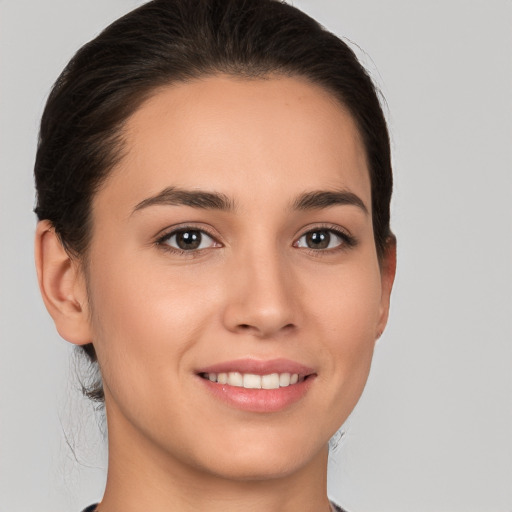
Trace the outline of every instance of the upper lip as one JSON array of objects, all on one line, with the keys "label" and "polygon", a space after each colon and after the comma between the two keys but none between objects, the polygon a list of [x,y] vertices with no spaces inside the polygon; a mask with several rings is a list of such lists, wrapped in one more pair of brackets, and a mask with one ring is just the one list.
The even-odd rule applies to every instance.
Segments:
[{"label": "upper lip", "polygon": [[226,373],[233,372],[248,373],[258,375],[266,375],[274,373],[283,373],[298,374],[302,376],[306,376],[315,373],[314,369],[294,361],[286,359],[279,359],[265,360],[251,359],[247,358],[217,363],[206,367],[200,368],[197,372],[198,374],[209,373]]}]

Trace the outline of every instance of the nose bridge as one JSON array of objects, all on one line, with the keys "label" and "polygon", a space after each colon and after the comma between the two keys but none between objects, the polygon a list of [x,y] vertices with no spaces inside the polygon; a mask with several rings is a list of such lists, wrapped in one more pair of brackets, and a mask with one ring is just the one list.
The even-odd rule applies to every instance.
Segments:
[{"label": "nose bridge", "polygon": [[251,331],[258,336],[269,336],[295,324],[296,320],[294,282],[286,256],[276,243],[272,243],[267,240],[265,244],[249,243],[235,259],[230,273],[231,277],[229,286],[231,290],[225,312],[225,318],[226,326],[231,330]]}]

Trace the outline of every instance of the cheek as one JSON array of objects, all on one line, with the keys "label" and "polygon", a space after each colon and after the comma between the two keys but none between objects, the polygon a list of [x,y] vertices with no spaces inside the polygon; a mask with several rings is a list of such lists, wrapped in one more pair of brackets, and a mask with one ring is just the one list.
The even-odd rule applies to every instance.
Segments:
[{"label": "cheek", "polygon": [[[92,310],[92,322],[93,340],[101,366],[104,382],[114,394],[124,393],[133,396],[148,391],[153,377],[158,375],[164,382],[179,372],[187,352],[199,336],[198,330],[208,323],[212,301],[201,281],[179,278],[179,272],[161,269],[144,261],[144,256],[127,250],[131,257],[118,254],[116,258],[111,260],[107,256],[94,259],[98,263],[90,270],[90,299]],[[125,376],[130,375],[129,383]]]},{"label": "cheek", "polygon": [[352,266],[345,272],[341,272],[334,278],[324,280],[323,293],[316,292],[309,302],[315,309],[311,312],[316,321],[312,327],[313,333],[317,333],[324,341],[319,347],[329,369],[325,374],[325,386],[333,385],[333,402],[326,404],[327,409],[334,408],[339,411],[344,421],[358,400],[366,382],[371,364],[380,314],[381,285],[378,263]]},{"label": "cheek", "polygon": [[[207,302],[205,295],[208,289],[199,278],[187,279],[186,270],[171,267],[165,264],[165,258],[155,258],[147,248],[142,250],[129,246],[118,251],[111,247],[93,261],[97,264],[90,269],[90,292],[96,320],[97,334],[101,335],[108,329],[117,338],[116,332],[128,335],[144,332],[148,343],[159,338],[164,332],[182,333],[194,329],[195,325],[190,322],[191,309],[197,314],[203,311],[202,304]],[[166,332],[164,327],[169,324],[180,327]]]},{"label": "cheek", "polygon": [[357,350],[362,341],[369,339],[373,341],[380,315],[381,289],[380,273],[378,263],[370,258],[365,258],[369,261],[363,261],[343,267],[336,271],[327,273],[318,280],[316,286],[310,286],[309,308],[314,308],[314,315],[319,321],[319,328],[328,332],[328,339],[339,341],[335,345]]}]

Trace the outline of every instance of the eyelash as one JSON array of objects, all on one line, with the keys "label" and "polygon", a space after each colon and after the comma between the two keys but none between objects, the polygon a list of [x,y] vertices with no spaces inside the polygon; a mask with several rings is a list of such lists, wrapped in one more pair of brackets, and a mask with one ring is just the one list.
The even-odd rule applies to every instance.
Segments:
[{"label": "eyelash", "polygon": [[305,247],[301,248],[304,250],[315,256],[324,256],[342,251],[345,251],[356,246],[357,244],[357,239],[336,225],[324,224],[325,225],[320,225],[306,231],[297,238],[293,245],[296,246],[299,240],[311,233],[320,232],[327,232],[334,235],[340,239],[340,243],[335,247],[328,249],[317,249]]},{"label": "eyelash", "polygon": [[182,225],[184,226],[175,227],[168,231],[157,239],[155,243],[161,250],[183,256],[194,257],[202,253],[205,249],[186,250],[170,246],[167,242],[173,237],[180,233],[193,232],[198,232],[209,237],[216,244],[222,245],[213,234],[208,231],[208,230],[191,225]]},{"label": "eyelash", "polygon": [[[329,225],[319,225],[302,233],[292,244],[293,247],[300,248],[316,256],[321,256],[349,249],[357,245],[357,239],[337,226]],[[185,233],[189,231],[198,232],[211,238],[214,244],[219,244],[218,247],[222,247],[222,245],[213,234],[207,230],[191,225],[186,225],[175,227],[161,236],[155,241],[155,245],[165,251],[184,256],[194,257],[202,253],[206,248],[200,249],[185,250],[170,246],[167,242],[173,237],[180,233]],[[319,249],[304,247],[299,247],[296,245],[301,239],[309,234],[324,231],[333,234],[340,239],[340,244],[333,248]]]}]

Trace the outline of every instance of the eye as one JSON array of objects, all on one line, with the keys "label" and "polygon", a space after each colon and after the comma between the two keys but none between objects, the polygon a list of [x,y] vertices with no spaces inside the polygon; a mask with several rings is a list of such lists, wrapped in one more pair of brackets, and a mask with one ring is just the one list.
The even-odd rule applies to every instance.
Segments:
[{"label": "eye", "polygon": [[220,245],[209,235],[202,230],[190,228],[182,228],[167,234],[156,242],[159,244],[180,251],[196,251]]},{"label": "eye", "polygon": [[324,250],[335,249],[344,245],[353,246],[353,241],[347,234],[331,229],[316,229],[308,232],[301,236],[294,245],[296,247],[317,250]]}]

